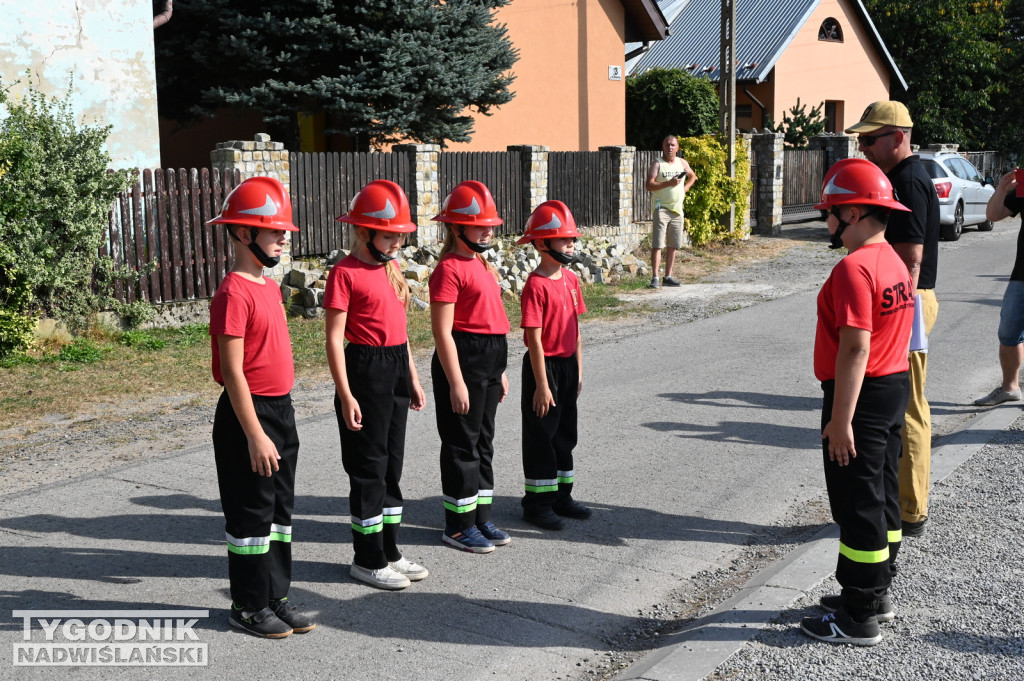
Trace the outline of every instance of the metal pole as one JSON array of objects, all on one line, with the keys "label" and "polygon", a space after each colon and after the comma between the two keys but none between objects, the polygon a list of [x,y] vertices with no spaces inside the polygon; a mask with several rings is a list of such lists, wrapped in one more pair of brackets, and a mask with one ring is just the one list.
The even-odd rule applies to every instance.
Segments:
[{"label": "metal pole", "polygon": [[[719,90],[720,110],[720,133],[727,141],[727,169],[730,179],[735,180],[736,137],[735,114],[736,86],[736,15],[735,0],[721,0],[720,68]],[[735,223],[735,203],[730,208],[728,219],[730,231]]]}]

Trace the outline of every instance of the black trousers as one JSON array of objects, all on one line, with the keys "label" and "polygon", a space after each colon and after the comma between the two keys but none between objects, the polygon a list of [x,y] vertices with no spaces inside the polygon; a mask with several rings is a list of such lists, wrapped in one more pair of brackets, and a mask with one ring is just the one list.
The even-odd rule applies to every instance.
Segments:
[{"label": "black trousers", "polygon": [[224,514],[228,553],[228,567],[231,597],[236,607],[254,611],[267,607],[269,600],[287,597],[291,580],[291,521],[294,503],[294,482],[299,443],[290,395],[275,397],[252,396],[254,408],[263,430],[276,447],[280,456],[279,470],[268,478],[252,472],[247,440],[225,390],[218,401],[213,428],[213,442],[222,509]]},{"label": "black trousers", "polygon": [[403,557],[397,545],[402,514],[403,498],[399,485],[402,473],[406,428],[410,399],[409,378],[409,359],[406,345],[378,347],[349,343],[345,349],[346,367],[350,388],[361,409],[362,430],[350,431],[345,424],[340,397],[335,393],[334,403],[339,427],[343,465],[350,482],[349,500],[355,564],[368,569],[379,569]]},{"label": "black trousers", "polygon": [[501,397],[501,377],[507,366],[507,341],[505,335],[495,335],[452,332],[463,377],[469,394],[469,412],[461,416],[451,410],[450,384],[435,351],[431,365],[431,372],[438,430],[441,441],[440,464],[446,528],[465,529],[490,520],[494,481],[492,464],[496,409]]},{"label": "black trousers", "polygon": [[[827,439],[823,441],[823,456],[826,484],[833,518],[840,528],[840,547],[836,573],[847,609],[855,616],[874,611],[891,583],[892,570],[901,540],[898,477],[898,461],[901,449],[901,430],[909,394],[908,372],[864,379],[852,421],[856,457],[843,467],[829,460]],[[822,429],[831,420],[835,386],[834,381],[822,382],[824,397],[822,413]]]},{"label": "black trousers", "polygon": [[545,366],[548,384],[555,402],[543,419],[539,418],[533,410],[533,399],[537,386],[528,350],[523,359],[521,404],[522,422],[522,455],[525,483],[525,493],[521,503],[527,509],[549,506],[570,497],[574,482],[573,450],[577,443],[577,398],[579,375],[579,365],[576,357],[545,357]]}]

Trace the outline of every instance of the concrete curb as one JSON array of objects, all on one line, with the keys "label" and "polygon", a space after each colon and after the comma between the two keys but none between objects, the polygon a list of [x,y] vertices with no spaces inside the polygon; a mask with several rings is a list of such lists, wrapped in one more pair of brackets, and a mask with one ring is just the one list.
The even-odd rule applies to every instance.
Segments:
[{"label": "concrete curb", "polygon": [[[835,571],[835,541],[838,537],[838,527],[833,524],[823,529],[808,542],[783,559],[761,571],[733,597],[712,612],[674,633],[663,637],[661,647],[625,670],[616,678],[640,681],[699,681],[710,674],[767,626],[780,612],[811,591]],[[967,427],[948,436],[946,444],[932,450],[932,484],[942,481],[1021,415],[1020,406],[1012,402],[1007,408],[993,408],[981,414]]]}]

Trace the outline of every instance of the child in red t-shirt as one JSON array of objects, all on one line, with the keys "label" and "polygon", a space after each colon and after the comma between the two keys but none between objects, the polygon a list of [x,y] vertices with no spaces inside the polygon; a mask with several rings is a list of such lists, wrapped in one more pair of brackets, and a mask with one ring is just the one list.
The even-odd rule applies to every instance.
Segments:
[{"label": "child in red t-shirt", "polygon": [[817,298],[818,319],[814,350],[814,370],[824,392],[821,422],[822,453],[826,485],[833,516],[841,531],[836,576],[843,593],[824,596],[820,602],[829,615],[803,618],[802,629],[808,636],[828,642],[872,646],[881,640],[878,622],[892,620],[893,612],[888,592],[892,577],[892,565],[899,548],[901,523],[898,493],[898,460],[901,449],[901,430],[909,394],[908,355],[914,310],[913,285],[907,267],[886,240],[884,231],[891,211],[909,210],[894,200],[890,180],[872,163],[863,159],[845,159],[835,164],[825,178],[821,203],[814,207],[829,210],[828,224],[834,247],[845,246],[849,253],[835,267]]},{"label": "child in red t-shirt", "polygon": [[290,393],[294,380],[293,358],[280,287],[262,271],[279,263],[286,231],[298,231],[292,222],[291,203],[283,185],[273,178],[255,177],[244,181],[228,195],[220,215],[209,224],[224,224],[235,245],[234,263],[212,299],[210,326],[213,377],[225,388],[217,405],[213,429],[213,443],[227,541],[229,577],[232,602],[229,624],[266,639],[311,631],[316,625],[287,601],[291,577],[291,519],[294,502],[294,476],[299,445]]},{"label": "child in red t-shirt", "polygon": [[538,206],[527,221],[524,235],[517,244],[532,243],[542,258],[540,264],[528,278],[521,296],[522,327],[527,351],[523,359],[521,405],[523,429],[522,448],[525,488],[522,504],[526,521],[544,529],[560,530],[565,526],[561,516],[582,519],[590,518],[591,510],[571,497],[574,481],[573,450],[577,442],[577,399],[582,387],[582,351],[578,317],[586,311],[578,278],[573,272],[563,266],[572,262],[576,238],[580,236],[571,212],[561,201],[551,200]]},{"label": "child in red t-shirt", "polygon": [[458,184],[444,201],[441,213],[432,219],[448,224],[440,260],[429,280],[432,329],[436,347],[431,366],[438,429],[441,442],[440,460],[445,523],[442,541],[457,548],[474,553],[487,553],[510,542],[509,534],[497,528],[491,520],[494,479],[492,464],[496,408],[507,396],[507,338],[509,322],[502,303],[497,273],[481,254],[487,250],[495,226],[502,224],[489,190],[481,182],[469,181]]},{"label": "child in red t-shirt", "polygon": [[402,556],[397,543],[404,502],[400,487],[408,410],[422,410],[426,401],[408,345],[406,309],[410,300],[410,291],[394,259],[407,233],[415,231],[406,195],[396,183],[378,179],[365,186],[354,199],[350,211],[337,219],[354,227],[352,253],[334,266],[330,272],[325,293],[327,356],[336,387],[334,402],[340,434],[343,466],[350,479],[350,507],[354,554],[350,576],[380,589],[398,590],[428,576],[428,570]]}]

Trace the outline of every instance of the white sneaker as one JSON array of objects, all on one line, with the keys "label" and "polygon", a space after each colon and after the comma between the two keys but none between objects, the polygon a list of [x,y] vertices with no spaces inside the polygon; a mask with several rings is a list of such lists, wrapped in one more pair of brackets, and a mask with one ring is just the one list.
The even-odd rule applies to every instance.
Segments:
[{"label": "white sneaker", "polygon": [[365,568],[352,564],[350,570],[350,576],[354,579],[358,580],[377,588],[388,590],[399,590],[410,586],[411,582],[406,576],[398,572],[389,565],[382,568],[373,570]]},{"label": "white sneaker", "polygon": [[406,557],[402,557],[399,561],[389,562],[389,566],[395,571],[403,575],[411,581],[418,581],[424,579],[429,575],[429,571],[424,567],[414,562],[409,561]]}]

